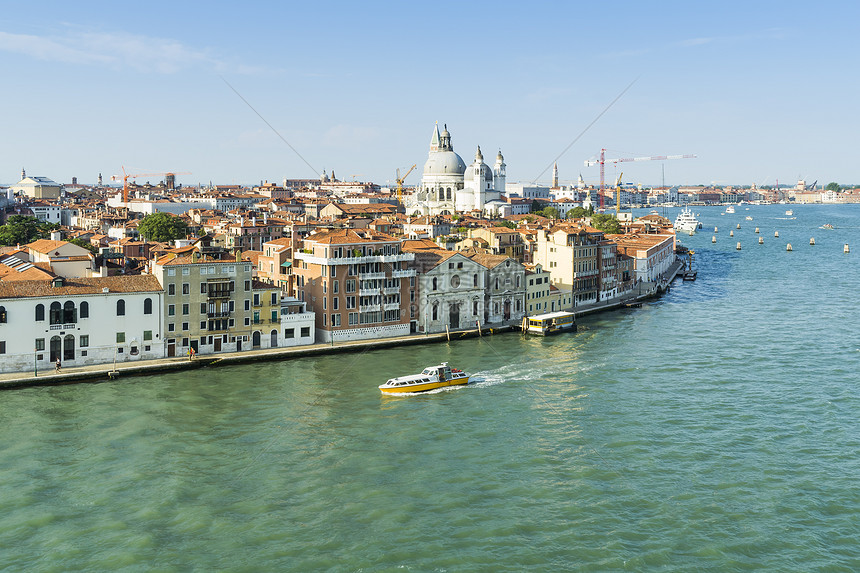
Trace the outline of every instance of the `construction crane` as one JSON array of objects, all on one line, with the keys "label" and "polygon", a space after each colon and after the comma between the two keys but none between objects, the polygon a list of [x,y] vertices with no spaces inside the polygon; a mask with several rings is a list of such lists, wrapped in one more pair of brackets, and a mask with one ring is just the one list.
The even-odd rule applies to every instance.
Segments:
[{"label": "construction crane", "polygon": [[676,155],[669,155],[629,158],[605,159],[605,148],[600,150],[599,158],[586,160],[584,163],[587,168],[596,164],[600,164],[600,187],[599,191],[600,203],[600,208],[604,209],[604,190],[605,186],[604,171],[604,167],[605,163],[638,162],[642,161],[661,160],[692,158],[698,157],[692,154]]},{"label": "construction crane", "polygon": [[407,170],[406,174],[401,177],[399,167],[396,171],[396,177],[397,191],[396,189],[398,203],[402,205],[402,187],[403,183],[408,176],[415,168],[418,164],[414,164]]},{"label": "construction crane", "polygon": [[138,177],[153,176],[171,176],[189,174],[191,172],[165,172],[151,173],[129,174],[125,172],[124,166],[122,166],[123,175],[121,176],[115,175],[110,178],[115,181],[122,179],[123,183],[123,202],[128,204],[128,179],[133,179]]}]

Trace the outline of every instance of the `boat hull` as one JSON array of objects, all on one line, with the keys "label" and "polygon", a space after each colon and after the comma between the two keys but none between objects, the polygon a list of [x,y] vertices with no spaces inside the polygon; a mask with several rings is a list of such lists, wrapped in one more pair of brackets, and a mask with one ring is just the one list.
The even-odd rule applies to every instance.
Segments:
[{"label": "boat hull", "polygon": [[442,382],[433,382],[412,384],[401,386],[396,386],[380,385],[379,388],[383,394],[398,394],[423,392],[435,389],[449,386],[466,385],[469,381],[469,375]]}]

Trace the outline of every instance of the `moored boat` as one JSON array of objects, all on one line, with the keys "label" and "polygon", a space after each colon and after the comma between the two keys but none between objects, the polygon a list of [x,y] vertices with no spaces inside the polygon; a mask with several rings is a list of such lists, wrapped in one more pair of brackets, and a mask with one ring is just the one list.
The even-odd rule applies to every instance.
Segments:
[{"label": "moored boat", "polygon": [[575,332],[577,328],[575,320],[575,314],[570,312],[559,311],[526,317],[523,321],[524,327],[524,331],[530,334],[547,335],[558,333],[564,331],[571,331]]},{"label": "moored boat", "polygon": [[403,376],[390,379],[378,387],[382,393],[411,393],[422,392],[448,386],[468,384],[470,375],[457,369],[452,369],[446,361],[439,365],[425,368],[420,374]]},{"label": "moored boat", "polygon": [[733,205],[730,205],[726,207],[725,212],[728,213],[735,213],[735,209]]},{"label": "moored boat", "polygon": [[835,229],[834,225],[830,224],[831,223],[827,223],[823,225],[822,224],[821,228],[827,230],[831,230]]}]

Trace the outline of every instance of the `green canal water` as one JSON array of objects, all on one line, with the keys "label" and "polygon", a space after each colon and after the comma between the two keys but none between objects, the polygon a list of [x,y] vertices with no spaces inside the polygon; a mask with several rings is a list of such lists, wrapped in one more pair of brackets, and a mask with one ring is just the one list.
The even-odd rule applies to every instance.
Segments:
[{"label": "green canal water", "polygon": [[[438,344],[57,387],[0,392],[0,567],[5,571],[756,571],[860,571],[860,354],[858,292],[860,280],[860,207],[795,206],[795,219],[785,219],[785,206],[755,206],[728,216],[715,207],[698,209],[706,229],[682,241],[695,249],[700,278],[694,284],[677,281],[666,296],[642,307],[583,318],[580,333],[542,339],[510,334]],[[474,373],[474,385],[408,397],[383,397],[375,387],[389,377],[415,372],[440,360]],[[827,221],[838,227],[832,231],[817,229]],[[844,242],[856,251],[845,256]]]}]

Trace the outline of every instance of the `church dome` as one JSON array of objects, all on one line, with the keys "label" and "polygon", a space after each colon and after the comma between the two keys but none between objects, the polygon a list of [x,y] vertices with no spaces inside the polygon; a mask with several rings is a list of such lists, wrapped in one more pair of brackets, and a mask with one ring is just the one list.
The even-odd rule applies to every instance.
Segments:
[{"label": "church dome", "polygon": [[425,164],[423,173],[426,175],[458,175],[462,176],[466,170],[466,165],[462,158],[456,153],[452,151],[438,151],[430,153],[427,161]]}]

